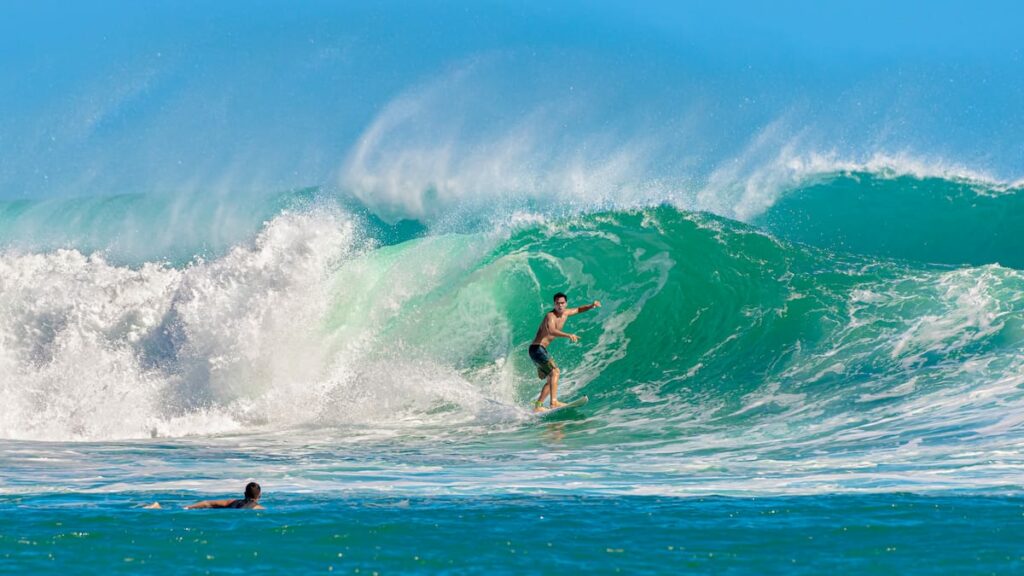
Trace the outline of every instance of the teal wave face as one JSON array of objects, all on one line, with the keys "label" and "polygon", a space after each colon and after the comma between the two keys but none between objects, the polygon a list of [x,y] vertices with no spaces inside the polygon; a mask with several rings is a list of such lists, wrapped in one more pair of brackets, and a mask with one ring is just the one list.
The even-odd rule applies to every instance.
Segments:
[{"label": "teal wave face", "polygon": [[394,343],[404,356],[428,358],[457,367],[467,379],[489,389],[509,388],[523,404],[540,389],[525,351],[554,292],[568,292],[571,307],[601,299],[602,309],[569,319],[569,329],[582,337],[578,346],[557,340],[551,351],[563,369],[563,395],[588,394],[608,433],[628,425],[627,441],[701,433],[734,434],[738,427],[751,433],[747,441],[807,441],[831,451],[851,443],[861,449],[914,434],[970,437],[999,421],[1003,413],[971,396],[991,387],[1016,384],[1022,361],[1013,353],[1024,339],[1022,322],[1024,279],[1013,270],[993,266],[950,270],[860,256],[838,256],[830,251],[782,241],[749,226],[712,216],[664,208],[605,213],[527,226],[503,240],[475,234],[430,237],[366,255],[357,266],[345,268],[336,278],[338,299],[328,331],[351,331],[354,319],[379,326],[380,342]]},{"label": "teal wave face", "polygon": [[1024,268],[1024,226],[1024,189],[969,181],[938,178],[892,177],[865,172],[836,175],[788,193],[767,212],[754,219],[753,223],[781,237],[838,251],[950,265],[979,265],[996,263],[1019,269]]},{"label": "teal wave face", "polygon": [[[322,195],[296,193],[251,207],[252,214],[277,211],[252,245],[238,241],[223,257],[133,269],[67,252],[32,257],[7,252],[0,261],[18,280],[5,289],[3,317],[10,361],[31,385],[46,382],[58,417],[40,417],[32,396],[12,383],[21,415],[9,419],[13,437],[63,437],[67,429],[108,430],[89,419],[92,397],[88,391],[73,395],[89,406],[65,410],[53,374],[63,374],[84,355],[110,353],[128,391],[146,382],[147,429],[174,435],[170,420],[206,410],[233,426],[346,425],[370,412],[436,422],[510,422],[540,388],[525,350],[555,292],[568,292],[571,307],[601,299],[603,308],[571,319],[569,329],[582,337],[579,345],[556,341],[550,350],[563,369],[562,395],[588,394],[601,441],[626,442],[654,439],[676,442],[693,435],[716,442],[742,428],[755,443],[799,439],[831,451],[849,444],[860,449],[901,438],[980,438],[983,430],[1015,430],[1003,420],[1022,376],[1022,278],[1018,271],[993,265],[955,268],[885,258],[869,249],[839,251],[788,240],[754,226],[667,206],[560,217],[515,215],[513,224],[443,235],[410,222],[392,226],[367,216],[354,224],[344,211],[318,212]],[[59,222],[61,234],[93,230],[126,214],[148,214],[150,225],[165,218],[171,208],[137,196],[77,204],[9,206],[1,230]],[[50,431],[65,412],[88,421]],[[201,419],[183,424],[189,433],[204,433]],[[103,391],[103,374],[82,389]],[[53,285],[41,302],[36,284]],[[311,417],[304,408],[314,398],[320,407]]]}]

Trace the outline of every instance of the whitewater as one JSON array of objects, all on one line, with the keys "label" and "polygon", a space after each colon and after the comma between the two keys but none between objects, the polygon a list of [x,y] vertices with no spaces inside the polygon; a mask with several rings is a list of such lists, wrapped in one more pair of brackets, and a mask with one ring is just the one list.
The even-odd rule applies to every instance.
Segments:
[{"label": "whitewater", "polygon": [[[214,494],[256,478],[285,517],[257,530],[256,548],[307,549],[303,555],[265,560],[264,569],[320,566],[339,549],[357,566],[410,570],[450,569],[491,544],[487,517],[512,534],[545,517],[580,526],[584,540],[645,552],[620,564],[658,572],[676,564],[687,545],[725,552],[774,528],[763,520],[783,510],[793,524],[783,540],[839,529],[834,511],[896,530],[852,540],[861,547],[881,538],[915,554],[930,529],[949,529],[943,513],[1000,515],[1018,507],[1015,495],[1022,458],[1024,276],[1013,266],[1018,238],[1009,230],[1004,244],[969,235],[958,238],[958,251],[930,252],[950,235],[925,224],[949,215],[949,198],[976,207],[990,201],[1011,212],[1020,203],[1016,190],[939,177],[839,172],[814,177],[747,222],[669,204],[551,214],[521,211],[441,230],[383,221],[317,189],[280,194],[249,218],[252,237],[189,258],[144,259],[125,250],[32,249],[13,240],[0,259],[0,280],[2,495],[6,505],[34,511],[14,542],[74,555],[89,553],[45,534],[59,508],[76,504],[90,511],[74,520],[97,530],[95,514],[139,514],[149,501],[187,504],[189,494]],[[539,387],[525,348],[554,291],[568,291],[571,304],[601,299],[601,310],[571,319],[581,343],[552,345],[563,372],[561,396],[589,395],[587,408],[550,422],[537,422],[528,408]],[[89,236],[110,209],[126,223],[167,211],[157,199],[119,198],[84,203],[48,201],[5,213],[5,232],[63,217],[56,242]],[[467,512],[485,522],[464,546],[400,546],[383,555],[369,544],[382,521],[422,535],[423,523],[463,531]],[[918,219],[891,233],[873,232],[892,197],[911,187],[915,200],[944,192],[943,203],[920,202]],[[311,553],[304,538],[277,537],[282,526],[310,524],[335,532],[361,525],[355,540]],[[857,211],[836,209],[836,190],[880,202],[870,235]],[[116,523],[100,536],[111,551],[136,561]],[[625,504],[624,533],[610,542],[599,527]],[[156,540],[141,550],[159,567],[179,547]],[[716,537],[688,532],[694,513],[725,532]],[[778,547],[821,566],[822,552],[784,543]],[[655,551],[640,516],[664,521]],[[528,569],[501,556],[480,562],[499,571]],[[751,570],[770,569],[775,551],[745,559]],[[565,558],[565,570],[588,565],[586,546]],[[218,522],[205,528],[220,542],[231,525]],[[327,525],[313,519],[340,507],[347,512]],[[546,546],[556,537],[547,533],[517,546]],[[221,558],[222,567],[251,562],[238,553]],[[211,563],[205,547],[195,538],[195,561]],[[166,519],[139,518],[159,534]],[[728,519],[746,518],[742,538]],[[950,548],[951,567],[967,556]],[[963,502],[982,497],[994,510]],[[895,506],[905,515],[878,517]],[[940,515],[922,524],[921,510]],[[829,222],[827,236],[812,224]]]},{"label": "whitewater", "polygon": [[[1021,400],[1022,277],[995,259],[1018,246],[983,243],[964,255],[979,265],[911,260],[901,245],[857,236],[864,225],[859,215],[832,224],[830,238],[866,244],[865,253],[836,253],[833,246],[793,242],[771,232],[773,226],[804,239],[812,232],[777,222],[799,210],[815,224],[833,216],[834,198],[825,213],[815,195],[845,186],[892,200],[881,188],[932,187],[1015,207],[1016,192],[982,191],[954,180],[843,174],[796,191],[755,220],[769,223],[762,227],[669,205],[558,216],[517,214],[506,222],[483,231],[432,233],[417,229],[386,244],[368,234],[374,223],[342,208],[340,202],[307,193],[261,225],[252,240],[176,265],[166,262],[113,263],[101,252],[8,250],[2,259],[3,408],[2,436],[18,440],[95,441],[295,432],[317,428],[331,434],[418,435],[455,439],[482,435],[515,438],[536,426],[524,408],[537,390],[524,349],[553,292],[564,290],[578,303],[600,298],[605,305],[597,314],[572,320],[585,345],[554,347],[565,371],[564,394],[592,397],[578,450],[631,447],[628,465],[687,477],[687,489],[663,480],[637,491],[718,493],[769,488],[780,493],[855,490],[866,484],[888,489],[1012,486]],[[936,229],[904,221],[902,243],[927,246],[948,236],[907,238],[910,229]],[[607,487],[598,474],[593,489],[621,490],[614,463]],[[921,205],[921,219],[935,218],[948,207]],[[703,469],[714,470],[715,482],[696,482]],[[15,229],[31,208],[5,222]]]},{"label": "whitewater", "polygon": [[[567,5],[349,5],[313,2],[292,8],[226,3],[216,6],[126,5],[101,16],[83,8],[14,8],[0,28],[0,231],[0,571],[148,573],[212,572],[489,573],[1014,573],[1022,566],[1024,434],[1024,121],[1018,109],[1024,86],[1015,21],[936,5],[925,27],[916,8],[866,5],[863,13],[836,8]],[[549,349],[562,371],[560,398],[590,397],[585,407],[540,420],[530,410],[541,386],[526,349],[557,291],[567,293],[570,308],[601,300],[602,307],[567,321],[579,343],[556,340]],[[197,499],[238,497],[249,480],[262,484],[264,511],[184,511]]]}]

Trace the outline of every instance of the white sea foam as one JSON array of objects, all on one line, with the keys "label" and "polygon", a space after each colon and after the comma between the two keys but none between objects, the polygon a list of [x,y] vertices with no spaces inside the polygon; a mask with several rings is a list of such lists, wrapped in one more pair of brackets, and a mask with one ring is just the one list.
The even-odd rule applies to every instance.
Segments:
[{"label": "white sea foam", "polygon": [[[343,330],[327,327],[323,320],[345,303],[355,287],[336,286],[337,271],[359,253],[358,234],[351,220],[337,211],[321,210],[304,213],[284,213],[268,223],[252,244],[238,245],[218,260],[194,262],[180,270],[153,263],[135,269],[110,264],[99,254],[85,255],[71,249],[39,254],[8,252],[0,255],[0,391],[0,438],[82,440],[220,433],[311,424],[394,423],[438,409],[447,410],[448,418],[458,422],[493,409],[478,390],[445,365],[423,361],[405,364],[372,355],[381,325],[400,312],[382,297],[362,311],[370,320]],[[408,286],[422,286],[423,276],[408,279]]]}]

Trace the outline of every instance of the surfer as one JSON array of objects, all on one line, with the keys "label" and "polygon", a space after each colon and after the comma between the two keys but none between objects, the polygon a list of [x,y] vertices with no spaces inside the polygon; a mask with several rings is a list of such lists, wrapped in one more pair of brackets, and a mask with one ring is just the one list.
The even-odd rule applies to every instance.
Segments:
[{"label": "surfer", "polygon": [[185,507],[187,509],[224,508],[235,509],[264,509],[259,503],[261,492],[261,488],[259,484],[255,482],[249,482],[245,488],[243,499],[208,500],[195,503]]},{"label": "surfer", "polygon": [[601,306],[600,302],[596,300],[591,304],[571,309],[567,308],[567,296],[560,292],[554,295],[554,308],[545,315],[529,348],[529,356],[537,367],[538,377],[546,380],[539,397],[534,404],[534,412],[545,410],[543,404],[545,399],[550,396],[550,408],[556,408],[565,404],[557,400],[557,389],[560,371],[556,364],[547,351],[547,347],[553,339],[558,337],[567,338],[574,343],[578,341],[579,336],[561,331],[568,317]]}]

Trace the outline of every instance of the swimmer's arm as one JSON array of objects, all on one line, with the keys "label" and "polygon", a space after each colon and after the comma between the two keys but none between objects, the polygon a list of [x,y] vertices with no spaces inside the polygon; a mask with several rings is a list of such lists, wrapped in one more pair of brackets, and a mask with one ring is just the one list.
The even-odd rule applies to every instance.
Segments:
[{"label": "swimmer's arm", "polygon": [[186,506],[185,509],[197,509],[220,508],[227,508],[235,499],[226,499],[224,500],[210,500],[202,501]]},{"label": "swimmer's arm", "polygon": [[568,315],[573,315],[588,311],[592,309],[601,307],[601,302],[595,299],[592,304],[583,306],[576,308],[571,309],[567,311]]}]

